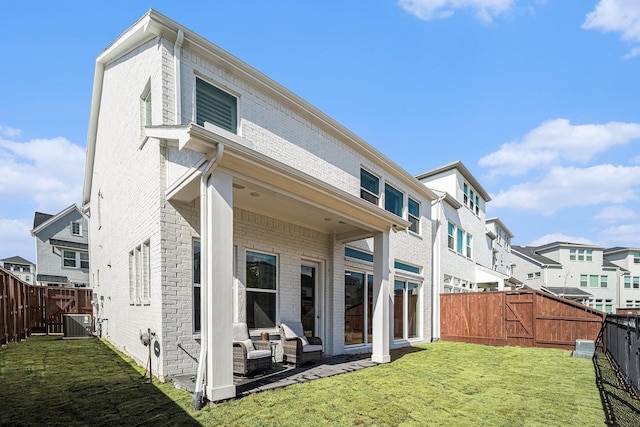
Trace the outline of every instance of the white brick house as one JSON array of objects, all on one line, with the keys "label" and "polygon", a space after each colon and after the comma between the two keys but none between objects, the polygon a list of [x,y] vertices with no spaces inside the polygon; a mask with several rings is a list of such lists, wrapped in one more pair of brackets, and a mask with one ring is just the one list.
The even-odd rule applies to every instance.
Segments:
[{"label": "white brick house", "polygon": [[211,401],[235,396],[232,378],[232,321],[248,322],[252,334],[275,333],[281,321],[302,321],[309,331],[323,339],[325,354],[370,351],[375,362],[389,362],[389,348],[432,339],[431,288],[432,237],[431,204],[436,194],[357,136],[285,88],[213,44],[152,9],[97,57],[89,131],[83,207],[90,215],[91,276],[98,303],[96,315],[104,336],[139,361],[145,360],[147,351],[138,338],[142,330],[155,332],[160,350],[152,365],[160,377],[197,373],[204,379],[204,392]]}]

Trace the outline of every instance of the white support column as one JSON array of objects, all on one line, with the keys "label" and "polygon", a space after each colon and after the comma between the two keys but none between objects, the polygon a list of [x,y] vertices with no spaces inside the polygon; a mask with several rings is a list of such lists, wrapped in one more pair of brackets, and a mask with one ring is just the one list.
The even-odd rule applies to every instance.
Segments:
[{"label": "white support column", "polygon": [[215,170],[207,182],[207,235],[201,238],[207,246],[207,258],[201,261],[208,264],[206,270],[207,277],[205,282],[207,287],[206,300],[208,317],[207,321],[208,346],[207,353],[206,396],[211,402],[235,397],[235,387],[233,381],[232,326],[233,312],[233,212],[232,179],[231,175]]},{"label": "white support column", "polygon": [[390,312],[390,273],[389,236],[389,232],[380,232],[375,234],[374,239],[374,259],[373,292],[373,326],[372,361],[379,363],[386,363],[390,362],[391,321]]}]

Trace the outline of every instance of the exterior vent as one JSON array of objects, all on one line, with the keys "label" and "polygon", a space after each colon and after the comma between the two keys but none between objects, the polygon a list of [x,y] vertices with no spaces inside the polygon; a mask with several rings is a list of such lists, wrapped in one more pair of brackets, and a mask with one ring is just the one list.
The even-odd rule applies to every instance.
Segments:
[{"label": "exterior vent", "polygon": [[91,333],[92,327],[92,316],[89,314],[63,314],[63,328],[64,338],[89,338],[93,335]]}]

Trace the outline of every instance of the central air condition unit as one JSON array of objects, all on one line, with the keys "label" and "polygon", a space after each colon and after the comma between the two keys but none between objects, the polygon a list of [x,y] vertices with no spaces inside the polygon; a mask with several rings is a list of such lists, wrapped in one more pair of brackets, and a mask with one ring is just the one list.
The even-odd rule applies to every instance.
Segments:
[{"label": "central air condition unit", "polygon": [[88,338],[92,337],[92,316],[89,314],[63,314],[63,328],[64,338]]}]

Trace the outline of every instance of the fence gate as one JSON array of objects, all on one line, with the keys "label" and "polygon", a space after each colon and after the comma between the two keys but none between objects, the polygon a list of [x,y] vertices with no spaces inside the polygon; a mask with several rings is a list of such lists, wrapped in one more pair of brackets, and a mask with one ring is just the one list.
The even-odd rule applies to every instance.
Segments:
[{"label": "fence gate", "polygon": [[46,323],[48,333],[63,333],[63,314],[92,314],[92,308],[91,301],[92,289],[76,288],[47,287],[45,300],[46,302]]},{"label": "fence gate", "polygon": [[508,346],[534,347],[534,304],[533,293],[522,293],[524,292],[513,293],[505,292],[506,300],[506,316],[505,320],[506,324],[506,338]]}]

